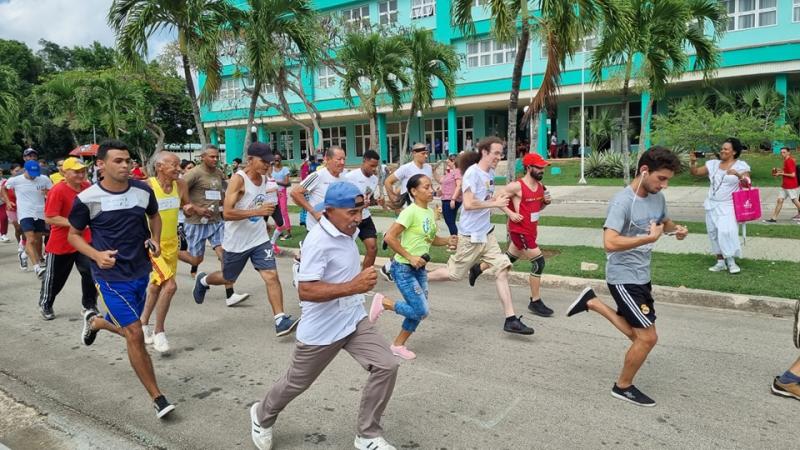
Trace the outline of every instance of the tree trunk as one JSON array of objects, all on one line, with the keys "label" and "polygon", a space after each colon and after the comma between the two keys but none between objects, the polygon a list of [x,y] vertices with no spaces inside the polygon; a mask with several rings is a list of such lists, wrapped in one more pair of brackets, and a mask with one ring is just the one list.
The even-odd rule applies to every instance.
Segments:
[{"label": "tree trunk", "polygon": [[151,133],[156,140],[155,153],[159,152],[164,150],[165,137],[165,133],[161,127],[154,123],[149,123],[145,125],[147,130]]},{"label": "tree trunk", "polygon": [[370,136],[370,149],[377,150],[378,143],[377,132],[377,112],[371,113],[369,118]]},{"label": "tree trunk", "polygon": [[246,137],[244,142],[244,146],[242,154],[245,155],[247,154],[247,149],[252,141],[252,134],[251,130],[254,125],[254,117],[258,99],[260,94],[261,87],[261,83],[255,82],[252,92],[250,96],[250,103],[248,111],[248,118],[246,132]]},{"label": "tree trunk", "polygon": [[196,128],[195,133],[198,137],[202,146],[206,145],[207,143],[206,135],[201,121],[198,101],[192,77],[188,56],[182,51],[181,56],[186,85],[191,105]]},{"label": "tree trunk", "polygon": [[515,180],[516,141],[517,127],[518,101],[522,75],[522,71],[529,42],[530,34],[529,25],[527,19],[523,18],[512,75],[512,83],[508,108],[507,155],[507,184]]},{"label": "tree trunk", "polygon": [[654,103],[654,99],[652,95],[651,95],[645,108],[643,113],[640,131],[640,143],[639,154],[641,154],[643,150],[648,150],[645,148],[643,149],[642,147],[649,138],[650,132],[650,127],[647,125],[652,115],[652,108]]},{"label": "tree trunk", "polygon": [[624,172],[623,176],[625,184],[629,185],[631,181],[630,172],[631,163],[630,158],[630,154],[628,140],[629,102],[630,84],[630,80],[632,68],[632,57],[629,56],[626,66],[626,72],[622,92],[621,130],[621,150],[623,154],[623,164]]},{"label": "tree trunk", "polygon": [[[405,129],[401,145],[399,152],[398,162],[402,163],[405,159],[406,154],[408,147],[409,141],[409,137],[410,125],[412,120],[415,115],[415,106],[412,101],[410,108],[410,110]],[[387,155],[387,159],[391,159],[391,155]]]}]

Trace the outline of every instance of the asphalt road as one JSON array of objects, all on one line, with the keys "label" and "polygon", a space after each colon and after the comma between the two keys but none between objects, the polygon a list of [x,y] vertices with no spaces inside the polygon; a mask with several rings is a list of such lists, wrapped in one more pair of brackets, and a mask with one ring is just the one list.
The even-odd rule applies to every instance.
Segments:
[{"label": "asphalt road", "polygon": [[[561,314],[575,293],[544,291],[545,299],[560,315],[548,319],[526,316],[524,320],[537,329],[532,338],[503,334],[501,311],[490,280],[483,280],[473,289],[465,283],[431,284],[431,314],[408,344],[419,359],[402,363],[397,385],[383,421],[387,439],[400,449],[645,448],[796,448],[800,433],[795,420],[800,403],[769,394],[771,378],[784,370],[798,354],[790,342],[790,318],[664,304],[657,307],[660,341],[635,382],[659,403],[655,408],[636,407],[609,396],[627,345],[624,338],[598,315],[584,314],[568,319]],[[13,245],[1,245],[0,260],[0,391],[40,413],[35,422],[29,413],[1,402],[0,441],[13,449],[44,448],[254,448],[250,440],[248,409],[286,369],[293,338],[275,338],[262,283],[253,270],[247,270],[236,287],[254,296],[235,308],[225,308],[222,289],[214,289],[200,307],[191,300],[191,280],[184,265],[166,329],[174,352],[169,357],[153,356],[159,385],[178,408],[167,422],[156,419],[146,394],[128,364],[123,340],[105,333],[88,349],[80,343],[79,286],[75,275],[55,303],[56,320],[44,323],[36,309],[38,285],[33,274],[17,271]],[[275,449],[352,449],[356,412],[366,373],[344,352],[334,361],[313,386],[286,409],[275,426]],[[297,295],[289,286],[289,258],[279,259],[288,312],[298,314]],[[388,340],[399,330],[401,319],[387,312],[377,324]],[[512,288],[519,314],[524,309],[528,294],[523,286]],[[396,297],[396,288],[382,281],[377,289]],[[37,430],[45,425],[50,431],[46,443]],[[207,261],[202,269],[214,269]]]}]

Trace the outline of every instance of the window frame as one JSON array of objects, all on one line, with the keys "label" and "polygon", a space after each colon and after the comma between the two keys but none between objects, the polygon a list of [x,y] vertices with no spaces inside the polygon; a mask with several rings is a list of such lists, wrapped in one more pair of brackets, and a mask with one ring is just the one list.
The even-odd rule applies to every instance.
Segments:
[{"label": "window frame", "polygon": [[[340,14],[346,26],[351,26],[356,29],[360,30],[364,30],[369,28],[371,24],[369,8],[369,4],[364,4],[341,10]],[[353,13],[357,11],[359,14],[358,18],[353,18]]]},{"label": "window frame", "polygon": [[[398,19],[399,11],[398,4],[398,0],[387,0],[379,2],[378,7],[379,16],[378,23],[380,25],[391,25],[397,23]],[[387,10],[384,12],[381,11],[381,7],[385,5]],[[391,9],[392,3],[394,3],[394,9]],[[386,17],[386,22],[383,21]]]},{"label": "window frame", "polygon": [[[419,19],[428,17],[432,17],[436,15],[436,0],[411,0],[410,15],[410,19]],[[426,8],[430,8],[430,12],[426,13]]]},{"label": "window frame", "polygon": [[[742,11],[739,10],[740,5],[743,0],[723,0],[727,14],[728,20],[728,24],[725,31],[731,32],[749,30],[774,26],[778,25],[778,0],[751,0],[754,6],[752,10]],[[763,25],[761,23],[761,14],[774,12],[774,23]],[[753,16],[753,26],[747,27],[740,27],[740,18],[748,16]],[[762,1],[774,1],[775,5],[768,7],[762,7]],[[728,12],[730,4],[733,4],[734,8],[733,12]]]},{"label": "window frame", "polygon": [[[486,39],[474,40],[467,43],[467,51],[466,53],[467,67],[471,69],[474,68],[488,67],[497,65],[512,64],[516,55],[517,42],[509,43],[500,43],[492,38],[484,38]],[[489,64],[482,63],[484,57],[489,57]],[[496,62],[496,56],[502,56],[503,62]],[[471,46],[475,46],[477,53],[471,53]],[[484,51],[483,47],[488,41],[489,49]],[[477,63],[473,65],[471,61],[474,57]]]},{"label": "window frame", "polygon": [[792,7],[792,23],[800,23],[800,0],[793,0]]},{"label": "window frame", "polygon": [[[317,70],[317,87],[321,89],[328,89],[335,88],[338,81],[338,77],[336,73],[329,67],[325,65],[321,65]],[[326,82],[323,85],[323,80]],[[325,72],[323,76],[323,71]]]}]

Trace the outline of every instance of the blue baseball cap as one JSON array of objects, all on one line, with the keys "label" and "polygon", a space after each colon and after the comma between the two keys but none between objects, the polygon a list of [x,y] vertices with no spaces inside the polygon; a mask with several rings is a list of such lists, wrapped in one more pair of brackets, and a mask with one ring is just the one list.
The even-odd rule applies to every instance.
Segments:
[{"label": "blue baseball cap", "polygon": [[363,199],[359,202],[356,198],[363,195],[357,186],[349,182],[343,181],[338,181],[330,185],[327,190],[323,202],[315,206],[315,210],[320,212],[328,207],[349,209],[359,207],[364,205]]},{"label": "blue baseball cap", "polygon": [[41,169],[37,160],[27,160],[24,165],[24,170],[32,177],[37,177],[41,175]]}]

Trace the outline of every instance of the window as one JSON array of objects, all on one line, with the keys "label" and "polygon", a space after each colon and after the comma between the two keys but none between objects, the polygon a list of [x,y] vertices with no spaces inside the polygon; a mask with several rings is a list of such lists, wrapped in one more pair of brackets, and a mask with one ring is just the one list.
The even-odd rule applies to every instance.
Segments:
[{"label": "window", "polygon": [[793,0],[793,22],[800,22],[800,0]]},{"label": "window", "polygon": [[730,31],[775,25],[777,22],[777,0],[723,0],[723,4],[726,8],[728,15],[728,23],[727,30]]},{"label": "window", "polygon": [[397,0],[391,0],[387,1],[379,2],[379,23],[382,25],[388,25],[397,22],[398,12],[397,4]]},{"label": "window", "polygon": [[342,16],[346,24],[347,24],[357,29],[364,29],[369,28],[370,23],[369,14],[369,5],[364,5],[359,7],[348,9],[342,11]]},{"label": "window", "polygon": [[412,0],[411,17],[413,19],[426,17],[431,16],[435,14],[435,0]]},{"label": "window", "polygon": [[485,6],[488,4],[488,0],[474,0],[473,3],[473,7],[480,7]]},{"label": "window", "polygon": [[[271,94],[275,94],[275,88],[273,84],[263,83],[261,91],[261,95],[266,96]],[[244,88],[252,90],[255,84],[254,79],[248,76],[244,78]]]},{"label": "window", "polygon": [[317,86],[324,89],[336,87],[337,83],[337,75],[332,69],[327,66],[323,66],[318,69],[318,76],[319,82]]},{"label": "window", "polygon": [[516,43],[501,44],[491,38],[478,41],[470,42],[467,45],[467,57],[468,67],[482,67],[500,64],[512,63],[516,55]]},{"label": "window", "polygon": [[370,133],[369,124],[360,124],[355,126],[356,134],[356,156],[363,157],[365,151],[370,149]]},{"label": "window", "polygon": [[[578,49],[578,53],[583,53],[592,51],[596,47],[598,38],[594,35],[584,37],[583,42],[581,48]],[[542,42],[541,49],[541,59],[547,59],[547,46]]]},{"label": "window", "polygon": [[465,144],[467,139],[471,139],[474,134],[473,123],[473,116],[461,116],[457,118],[457,148],[453,149],[451,143],[449,150],[451,152],[465,150]]},{"label": "window", "polygon": [[325,149],[329,148],[332,146],[338,146],[346,151],[346,129],[343,125],[339,127],[334,127],[322,128],[322,144]]},{"label": "window", "polygon": [[237,98],[240,92],[240,80],[236,78],[223,78],[220,85],[219,92],[217,98],[219,100],[229,100]]},{"label": "window", "polygon": [[387,123],[387,129],[388,161],[392,163],[400,162],[399,157],[400,150],[406,133],[406,122],[394,122],[390,123]]},{"label": "window", "polygon": [[293,146],[294,136],[292,131],[279,131],[274,141],[275,145],[274,149],[281,153],[285,159],[291,159],[293,154]]}]

